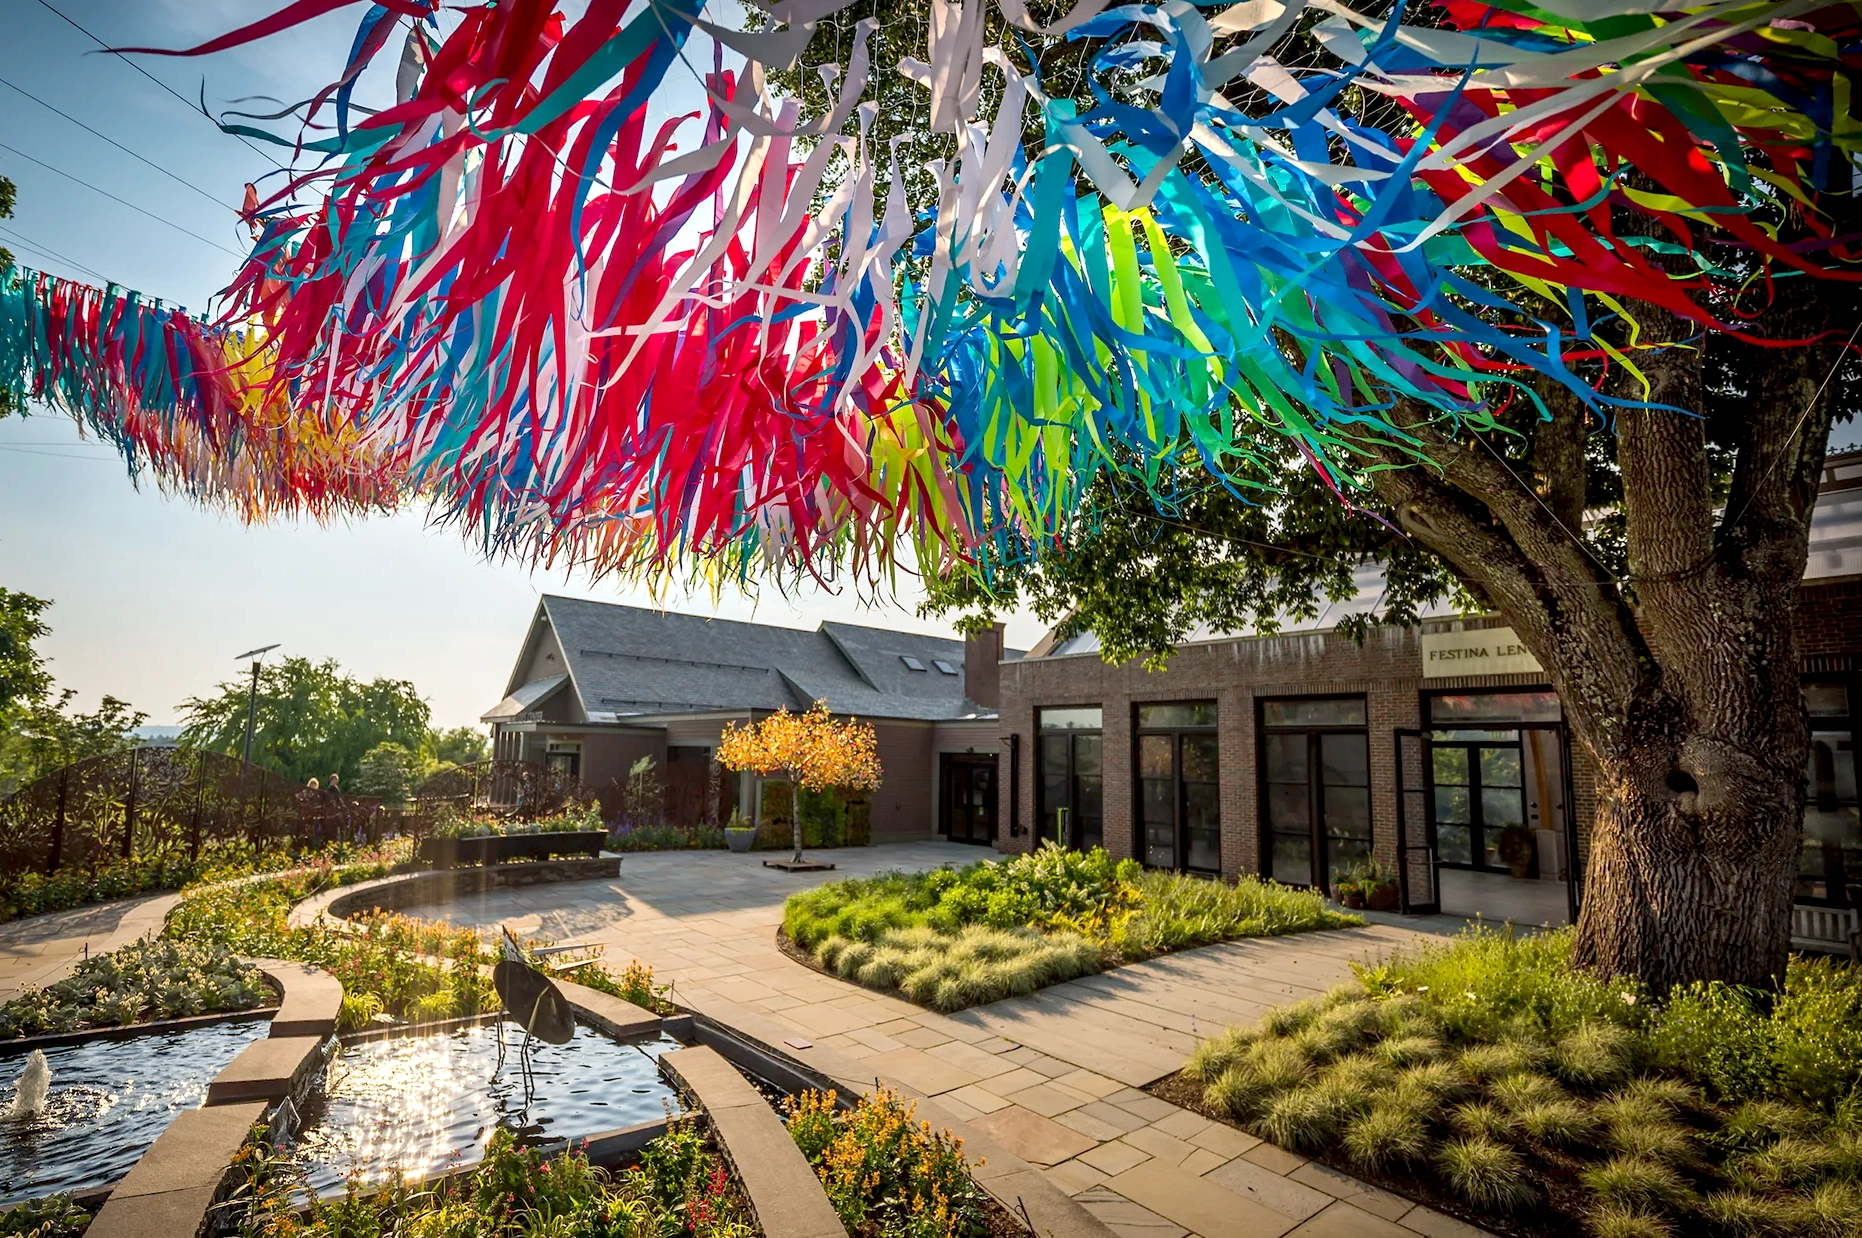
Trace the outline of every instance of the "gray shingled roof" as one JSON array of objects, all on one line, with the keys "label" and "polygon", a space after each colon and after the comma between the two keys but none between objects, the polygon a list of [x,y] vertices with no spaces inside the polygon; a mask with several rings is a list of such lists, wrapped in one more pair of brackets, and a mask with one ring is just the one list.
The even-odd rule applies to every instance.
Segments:
[{"label": "gray shingled roof", "polygon": [[[547,595],[542,603],[590,721],[613,721],[633,716],[717,711],[797,709],[823,698],[836,713],[903,719],[942,720],[994,714],[963,697],[963,641],[826,622],[813,632]],[[913,672],[901,659],[902,655],[918,659],[928,669]],[[957,675],[942,674],[933,664],[939,659],[956,668]]]}]

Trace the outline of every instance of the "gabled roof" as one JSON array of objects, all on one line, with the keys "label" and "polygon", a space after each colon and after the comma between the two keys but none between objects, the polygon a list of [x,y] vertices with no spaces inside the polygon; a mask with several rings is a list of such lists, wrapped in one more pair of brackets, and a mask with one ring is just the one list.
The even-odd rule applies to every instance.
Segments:
[{"label": "gabled roof", "polygon": [[516,688],[496,706],[481,717],[481,722],[491,722],[519,717],[542,703],[570,681],[568,674],[564,673],[528,682]]},{"label": "gabled roof", "polygon": [[[525,643],[506,702],[486,716],[488,720],[529,691],[555,692],[544,679],[518,685],[538,644],[541,623],[552,628],[576,694],[589,722],[611,722],[651,715],[805,708],[820,698],[836,713],[888,718],[946,720],[994,715],[963,696],[963,641],[825,621],[814,632],[545,594]],[[907,656],[926,669],[910,670]],[[956,673],[937,669],[941,660]]]}]

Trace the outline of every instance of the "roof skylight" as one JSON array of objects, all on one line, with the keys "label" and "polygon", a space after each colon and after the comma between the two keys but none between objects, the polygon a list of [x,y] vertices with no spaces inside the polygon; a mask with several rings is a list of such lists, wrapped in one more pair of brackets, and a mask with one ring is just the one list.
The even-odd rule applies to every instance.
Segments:
[{"label": "roof skylight", "polygon": [[951,663],[947,661],[939,659],[934,659],[933,664],[937,670],[943,674],[953,676],[958,674],[957,668]]},{"label": "roof skylight", "polygon": [[924,662],[914,656],[908,655],[900,655],[900,659],[907,669],[918,672],[926,672],[927,668]]}]

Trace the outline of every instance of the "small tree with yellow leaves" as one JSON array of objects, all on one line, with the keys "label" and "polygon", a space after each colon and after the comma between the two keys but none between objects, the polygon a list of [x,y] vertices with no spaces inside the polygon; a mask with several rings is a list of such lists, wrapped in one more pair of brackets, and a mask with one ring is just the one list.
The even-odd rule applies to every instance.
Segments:
[{"label": "small tree with yellow leaves", "polygon": [[882,781],[874,728],[856,719],[837,720],[819,699],[806,713],[794,714],[784,708],[748,726],[726,725],[715,757],[719,765],[734,771],[749,770],[762,777],[779,776],[789,782],[795,861],[802,858],[803,839],[799,794],[800,790],[821,791],[837,788],[872,790]]}]

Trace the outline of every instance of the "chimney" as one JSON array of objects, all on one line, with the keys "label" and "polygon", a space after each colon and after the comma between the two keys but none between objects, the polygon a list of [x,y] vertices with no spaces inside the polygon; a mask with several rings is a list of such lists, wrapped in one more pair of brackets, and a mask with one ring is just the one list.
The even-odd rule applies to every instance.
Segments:
[{"label": "chimney", "polygon": [[979,632],[965,635],[965,694],[972,702],[991,710],[1000,708],[1000,664],[1003,653],[1003,623],[996,622]]}]

